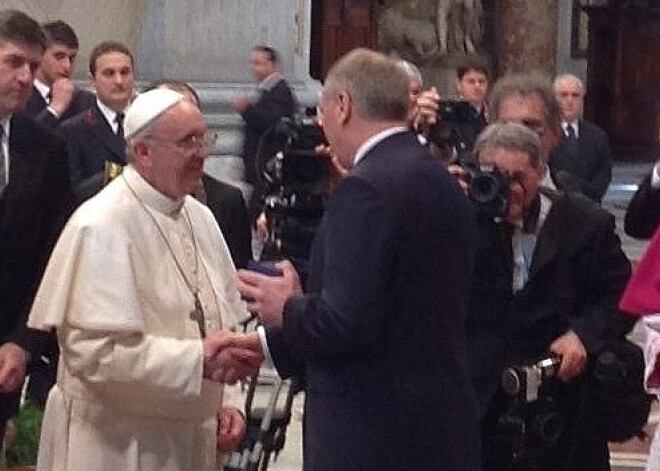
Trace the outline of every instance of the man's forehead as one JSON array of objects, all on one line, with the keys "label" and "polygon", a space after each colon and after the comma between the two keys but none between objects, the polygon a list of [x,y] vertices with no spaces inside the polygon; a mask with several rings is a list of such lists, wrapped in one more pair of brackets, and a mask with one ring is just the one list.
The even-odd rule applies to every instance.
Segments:
[{"label": "man's forehead", "polygon": [[545,120],[545,106],[543,100],[536,94],[513,94],[504,98],[500,103],[498,117],[503,121],[521,122],[526,119],[530,119]]},{"label": "man's forehead", "polygon": [[40,46],[18,41],[4,40],[6,41],[0,41],[0,53],[20,54],[30,58],[40,58],[44,51]]}]

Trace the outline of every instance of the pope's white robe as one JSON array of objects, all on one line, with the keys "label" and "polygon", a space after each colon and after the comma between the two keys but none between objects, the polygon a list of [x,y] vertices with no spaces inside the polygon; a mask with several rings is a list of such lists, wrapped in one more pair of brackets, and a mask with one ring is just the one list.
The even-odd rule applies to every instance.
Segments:
[{"label": "pope's white robe", "polygon": [[[223,238],[210,211],[191,197],[175,202],[154,189],[129,165],[121,176],[76,211],[64,229],[48,265],[29,318],[29,327],[41,329],[56,328],[61,352],[57,382],[49,396],[44,417],[37,470],[44,471],[130,471],[203,471],[216,469],[216,414],[220,404],[221,386],[203,379],[202,343],[198,323],[190,318],[194,299],[149,211],[167,238],[189,282],[197,287],[204,311],[207,332],[232,326],[247,314],[237,290],[234,268]],[[232,405],[242,408],[236,394]],[[144,206],[129,189],[130,184]]]}]

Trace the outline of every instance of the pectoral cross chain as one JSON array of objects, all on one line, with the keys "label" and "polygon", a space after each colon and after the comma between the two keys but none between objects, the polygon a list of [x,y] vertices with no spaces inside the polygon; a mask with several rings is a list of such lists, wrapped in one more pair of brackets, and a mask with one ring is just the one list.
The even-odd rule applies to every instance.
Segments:
[{"label": "pectoral cross chain", "polygon": [[194,310],[190,312],[190,319],[196,322],[198,326],[202,340],[206,337],[205,315],[201,303],[197,294],[195,294],[195,306]]}]

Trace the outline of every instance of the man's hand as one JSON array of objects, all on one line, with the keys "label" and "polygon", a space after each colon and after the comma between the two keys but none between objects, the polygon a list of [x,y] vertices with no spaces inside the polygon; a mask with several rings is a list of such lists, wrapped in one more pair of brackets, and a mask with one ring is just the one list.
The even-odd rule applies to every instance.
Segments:
[{"label": "man's hand", "polygon": [[452,175],[457,178],[459,184],[461,188],[467,197],[469,191],[469,185],[467,181],[468,175],[465,169],[459,165],[455,164],[451,164],[447,166],[447,171]]},{"label": "man's hand", "polygon": [[436,123],[438,118],[437,116],[439,108],[440,95],[435,87],[430,88],[432,89],[421,92],[416,101],[415,106],[415,110],[413,120],[413,129],[420,132],[427,133],[432,126]]},{"label": "man's hand", "polygon": [[62,116],[66,111],[70,105],[74,94],[74,87],[71,81],[67,78],[59,78],[51,85],[51,100],[50,105],[55,111],[58,117]]},{"label": "man's hand", "polygon": [[587,354],[586,349],[577,334],[574,331],[570,330],[555,340],[550,346],[550,351],[560,356],[561,360],[560,368],[557,376],[565,382],[579,376],[584,372],[587,362]]},{"label": "man's hand", "polygon": [[231,407],[223,407],[218,414],[217,447],[218,451],[225,453],[229,453],[235,451],[246,433],[247,429],[247,425],[244,417],[238,409]]},{"label": "man's hand", "polygon": [[7,342],[0,347],[0,393],[9,393],[18,390],[22,385],[25,377],[27,357],[24,349],[16,344]]},{"label": "man's hand", "polygon": [[204,368],[204,377],[211,380],[228,384],[232,384],[249,376],[256,374],[264,357],[258,336],[255,332],[248,334],[242,334],[225,331],[220,331],[206,337],[203,342]]},{"label": "man's hand", "polygon": [[232,106],[234,110],[238,113],[242,113],[250,106],[250,102],[246,94],[240,94],[235,96],[232,102]]},{"label": "man's hand", "polygon": [[247,301],[249,311],[257,315],[262,322],[268,326],[280,327],[282,323],[283,310],[285,302],[291,297],[298,294],[302,294],[299,277],[292,264],[288,261],[283,261],[274,265],[282,271],[282,276],[268,276],[253,271],[243,270],[238,271],[238,290]]}]

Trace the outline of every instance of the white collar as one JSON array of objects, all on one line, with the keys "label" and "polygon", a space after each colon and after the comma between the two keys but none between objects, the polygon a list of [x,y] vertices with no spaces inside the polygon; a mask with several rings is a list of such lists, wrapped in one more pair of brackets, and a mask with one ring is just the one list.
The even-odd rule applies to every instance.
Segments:
[{"label": "white collar", "polygon": [[374,135],[365,141],[358,149],[355,155],[354,160],[354,165],[357,165],[359,161],[363,159],[365,155],[379,143],[389,137],[395,134],[408,131],[408,128],[401,126],[396,126],[384,130]]},{"label": "white collar", "polygon": [[122,177],[127,185],[133,190],[139,199],[146,205],[161,213],[171,216],[175,216],[181,209],[185,201],[185,197],[173,199],[162,193],[153,187],[130,163],[123,168]]},{"label": "white collar", "polygon": [[116,119],[118,113],[100,101],[97,96],[96,102],[99,109],[115,133],[116,131],[117,124]]},{"label": "white collar", "polygon": [[48,102],[48,95],[50,94],[51,88],[51,87],[47,85],[38,79],[34,79],[33,84],[44,100],[44,101]]},{"label": "white collar", "polygon": [[261,90],[269,91],[280,81],[284,79],[280,72],[276,71],[261,81],[257,87]]},{"label": "white collar", "polygon": [[3,118],[0,118],[0,125],[3,129],[3,134],[4,138],[8,139],[10,131],[10,123],[12,115],[8,115]]}]

